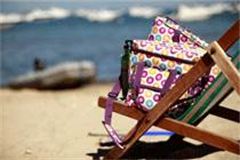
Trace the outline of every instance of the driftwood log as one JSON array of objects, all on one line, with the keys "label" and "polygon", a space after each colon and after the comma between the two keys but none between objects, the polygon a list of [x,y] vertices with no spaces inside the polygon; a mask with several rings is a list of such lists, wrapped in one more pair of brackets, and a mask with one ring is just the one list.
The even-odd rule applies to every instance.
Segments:
[{"label": "driftwood log", "polygon": [[57,65],[53,67],[45,69],[40,71],[32,72],[22,75],[11,81],[6,85],[2,87],[6,87],[16,89],[26,88],[45,89],[61,89],[72,88],[77,87],[84,84],[92,82],[94,80],[96,73],[95,65],[92,62],[88,61],[84,61],[80,62],[69,62]]}]

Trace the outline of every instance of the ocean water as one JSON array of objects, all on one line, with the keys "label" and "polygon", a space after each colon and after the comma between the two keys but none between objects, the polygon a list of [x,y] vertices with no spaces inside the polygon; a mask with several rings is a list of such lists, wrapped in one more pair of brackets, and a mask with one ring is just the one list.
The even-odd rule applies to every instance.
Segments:
[{"label": "ocean water", "polygon": [[[102,3],[97,5],[94,3],[59,3],[42,3],[6,2],[1,2],[2,8],[0,14],[1,19],[0,23],[1,27],[7,25],[12,27],[1,29],[1,84],[5,84],[18,76],[33,70],[33,62],[36,57],[42,59],[45,64],[49,67],[67,61],[74,61],[89,60],[94,62],[97,68],[97,81],[107,81],[116,79],[119,73],[120,67],[120,55],[123,51],[123,44],[126,39],[146,39],[151,29],[151,26],[156,16],[168,16],[176,20],[185,27],[189,29],[208,42],[218,39],[239,17],[239,4],[235,5],[231,3],[222,2],[217,4],[207,3],[187,3],[183,4],[177,3],[158,3],[154,2],[146,4],[128,3],[119,2],[117,3]],[[236,44],[230,53],[240,47]]]}]

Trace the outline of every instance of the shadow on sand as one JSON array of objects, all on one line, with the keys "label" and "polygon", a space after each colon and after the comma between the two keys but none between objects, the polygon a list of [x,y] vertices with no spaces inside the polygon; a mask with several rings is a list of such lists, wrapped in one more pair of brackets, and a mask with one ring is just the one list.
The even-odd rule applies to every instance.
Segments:
[{"label": "shadow on sand", "polygon": [[[199,158],[204,156],[215,152],[220,151],[220,149],[204,144],[199,145],[195,145],[184,141],[182,139],[178,139],[176,140],[174,136],[167,141],[163,142],[157,142],[153,143],[145,142],[138,141],[126,154],[123,158],[124,159],[186,159]],[[91,159],[99,159],[105,155],[111,150],[102,148],[108,146],[112,146],[115,145],[111,142],[106,142],[108,143],[100,143],[101,148],[97,149],[97,153],[88,153],[87,155],[91,157],[93,158]]]}]

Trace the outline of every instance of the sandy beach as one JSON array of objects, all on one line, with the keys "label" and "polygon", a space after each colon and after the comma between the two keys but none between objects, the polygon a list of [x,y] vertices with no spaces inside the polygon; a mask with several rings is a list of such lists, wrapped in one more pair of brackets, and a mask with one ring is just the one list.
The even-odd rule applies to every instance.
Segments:
[{"label": "sandy beach", "polygon": [[[40,91],[27,89],[19,90],[1,89],[1,160],[14,159],[90,159],[97,159],[102,156],[108,151],[109,147],[100,146],[99,142],[108,142],[108,138],[104,129],[101,123],[104,111],[97,106],[97,100],[100,95],[106,95],[111,88],[112,84],[109,83],[105,84],[93,84],[74,89],[58,91]],[[234,154],[224,151],[219,151],[210,147],[189,139],[184,139],[189,142],[193,143],[193,145],[187,145],[173,153],[183,155],[192,151],[196,153],[195,156],[183,157],[178,158],[201,159],[239,159],[240,157]],[[212,116],[208,116],[199,126],[205,129],[236,139],[240,139],[239,132],[240,127],[238,124]],[[120,133],[124,134],[136,123],[133,120],[114,114],[114,124]],[[240,99],[234,91],[221,105],[240,111],[239,107]],[[147,145],[145,142],[156,142],[168,139],[168,136],[155,136],[157,137],[144,136],[141,140]],[[162,149],[154,147],[160,153]],[[151,152],[151,148],[147,151],[145,147],[145,152]],[[160,130],[155,127],[150,130]]]}]

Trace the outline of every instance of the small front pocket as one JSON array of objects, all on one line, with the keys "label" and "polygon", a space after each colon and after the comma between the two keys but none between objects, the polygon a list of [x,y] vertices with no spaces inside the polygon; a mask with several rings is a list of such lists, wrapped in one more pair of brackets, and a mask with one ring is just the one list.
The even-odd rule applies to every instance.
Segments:
[{"label": "small front pocket", "polygon": [[127,102],[131,105],[135,105],[142,109],[146,111],[151,110],[161,98],[174,84],[179,75],[176,71],[172,70],[164,70],[160,68],[154,67],[150,67],[141,63],[138,63],[135,67],[134,72],[131,77],[130,80],[130,92],[127,98]]}]

